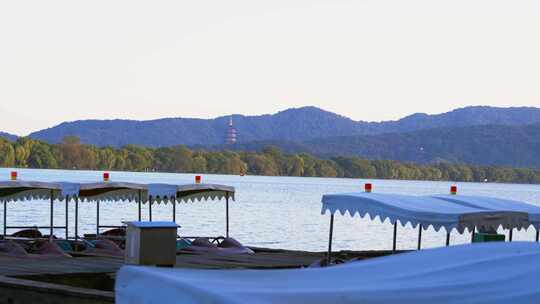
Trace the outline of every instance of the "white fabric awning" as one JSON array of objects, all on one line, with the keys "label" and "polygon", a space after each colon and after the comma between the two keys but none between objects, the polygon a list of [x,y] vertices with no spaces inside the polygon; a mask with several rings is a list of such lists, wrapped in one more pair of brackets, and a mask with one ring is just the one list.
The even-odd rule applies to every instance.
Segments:
[{"label": "white fabric awning", "polygon": [[230,186],[215,184],[188,184],[182,185],[160,184],[148,184],[148,197],[152,199],[152,202],[163,203],[171,202],[174,198],[177,201],[191,202],[195,201],[220,199],[227,198],[235,199],[235,188]]},{"label": "white fabric awning", "polygon": [[523,202],[512,200],[503,199],[491,197],[479,196],[449,195],[434,195],[433,198],[445,200],[469,207],[477,208],[494,211],[508,211],[523,212],[528,214],[529,223],[534,226],[536,230],[540,229],[540,207]]},{"label": "white fabric awning", "polygon": [[51,190],[55,199],[63,200],[67,198],[72,199],[77,198],[83,201],[137,201],[140,199],[142,203],[147,203],[151,198],[153,203],[166,203],[174,201],[185,202],[229,198],[235,200],[235,191],[234,187],[216,184],[186,184],[182,185],[164,184],[143,184],[123,182],[108,182],[86,183],[60,182],[53,183],[43,182],[21,181],[0,181],[0,201],[19,201],[39,199],[50,199]]},{"label": "white fabric awning", "polygon": [[465,206],[444,200],[430,197],[426,197],[391,194],[367,193],[347,193],[343,194],[336,194],[324,195],[322,199],[322,215],[328,211],[333,214],[337,211],[343,215],[348,212],[351,216],[358,214],[363,217],[367,214],[372,220],[378,216],[382,222],[388,219],[393,223],[398,221],[404,226],[409,222],[414,228],[421,223],[425,230],[431,226],[437,231],[443,226],[448,233],[454,228],[462,234],[466,227],[470,232],[474,228],[490,230],[501,226],[507,229],[528,227],[528,217],[526,213],[509,211],[493,211]]},{"label": "white fabric awning", "polygon": [[138,201],[139,196],[143,201],[147,194],[147,186],[143,184],[130,183],[124,182],[101,182],[97,183],[84,183],[80,184],[79,193],[78,197],[83,200],[90,201],[118,201],[122,200],[126,201]]},{"label": "white fabric awning", "polygon": [[509,303],[534,304],[539,302],[540,286],[537,282],[540,272],[540,245],[532,242],[499,243],[495,242],[430,249],[349,263],[333,267],[284,270],[211,270],[123,266],[116,276],[115,294],[117,303],[163,303],[205,304],[216,303],[230,304],[243,303],[299,303],[344,303],[380,304],[384,303],[453,304],[471,303],[482,304],[504,304]]},{"label": "white fabric awning", "polygon": [[13,181],[0,181],[0,201],[6,202],[17,201],[50,199],[52,193],[53,197],[57,198],[60,194],[60,186],[55,183],[28,181],[22,181],[17,180]]}]

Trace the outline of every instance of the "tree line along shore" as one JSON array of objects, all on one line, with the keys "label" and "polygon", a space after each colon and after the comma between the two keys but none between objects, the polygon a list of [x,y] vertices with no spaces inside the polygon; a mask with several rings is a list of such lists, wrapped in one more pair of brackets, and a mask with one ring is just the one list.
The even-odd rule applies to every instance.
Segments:
[{"label": "tree line along shore", "polygon": [[21,138],[12,142],[0,138],[0,167],[36,168],[41,169],[62,169],[172,172],[183,173],[199,173],[247,175],[362,178],[387,179],[483,182],[499,182],[540,184],[540,170],[535,169],[469,165],[440,162],[429,164],[417,164],[387,160],[369,160],[356,157],[340,157],[318,158],[305,153],[291,154],[282,153],[278,148],[269,146],[258,152],[216,151],[192,150],[182,146],[151,148],[134,145],[127,145],[121,148],[103,147],[81,144],[79,137],[65,137],[60,144],[51,144],[27,138]]}]

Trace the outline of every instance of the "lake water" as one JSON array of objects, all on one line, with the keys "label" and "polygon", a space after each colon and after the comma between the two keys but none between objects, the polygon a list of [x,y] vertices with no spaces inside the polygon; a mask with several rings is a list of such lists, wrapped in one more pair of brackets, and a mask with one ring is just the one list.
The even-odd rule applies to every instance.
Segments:
[{"label": "lake water", "polygon": [[[363,191],[364,182],[372,182],[375,192],[420,195],[447,194],[452,183],[445,182],[371,180],[324,178],[275,177],[216,175],[203,175],[203,182],[224,184],[236,187],[236,201],[230,204],[230,234],[244,244],[263,247],[317,251],[327,250],[329,215],[321,215],[321,198],[323,194],[344,192]],[[389,222],[381,223],[378,218],[373,221],[365,218],[335,215],[334,248],[356,250],[391,249],[393,228]],[[214,236],[225,234],[225,204],[223,200],[191,203],[182,203],[177,206],[177,222],[181,225],[180,234]],[[478,183],[458,183],[459,194],[482,195],[525,201],[540,206],[540,185],[528,185]],[[8,203],[8,225],[49,225],[49,203],[45,201]],[[90,182],[101,180],[102,173],[94,171],[36,170],[17,169],[21,180]],[[193,183],[195,174],[187,174],[111,172],[111,180],[147,183]],[[137,219],[137,204],[126,202],[101,202],[100,223],[104,225],[118,225],[123,221]],[[95,203],[79,203],[79,233],[95,233],[96,213]],[[416,249],[418,229],[398,226],[398,249]],[[446,232],[430,230],[423,232],[422,248],[444,246]],[[172,211],[171,204],[153,205],[153,220],[170,220]],[[514,240],[535,240],[535,231],[531,228],[526,231],[514,231]],[[63,202],[55,202],[55,223],[63,224],[65,217]],[[470,242],[470,234],[460,235],[453,231],[451,239],[452,244]],[[0,169],[0,179],[8,179],[11,169]],[[73,234],[73,205],[70,209],[70,230]],[[147,219],[148,209],[147,204],[143,208],[143,220]],[[56,230],[55,235],[64,236],[63,230]],[[0,222],[3,226],[3,215]]]}]

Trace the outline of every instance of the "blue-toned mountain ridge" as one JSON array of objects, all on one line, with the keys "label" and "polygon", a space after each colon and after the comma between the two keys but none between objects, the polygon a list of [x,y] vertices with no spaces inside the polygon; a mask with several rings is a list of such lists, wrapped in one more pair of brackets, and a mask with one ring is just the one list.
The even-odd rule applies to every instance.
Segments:
[{"label": "blue-toned mountain ridge", "polygon": [[[432,115],[417,113],[395,121],[372,122],[358,121],[314,107],[291,108],[274,114],[255,116],[233,115],[234,126],[238,131],[239,144],[255,141],[276,141],[303,142],[323,138],[369,135],[392,133],[396,134],[440,128],[455,128],[486,125],[516,126],[540,123],[540,108],[526,107],[503,108],[480,106],[457,109],[446,113]],[[32,133],[29,137],[52,143],[58,143],[66,136],[79,136],[82,142],[99,146],[112,146],[117,147],[129,144],[135,144],[152,147],[158,147],[178,145],[198,146],[219,145],[224,141],[229,116],[212,119],[170,118],[144,121],[128,120],[84,120],[62,123],[54,127]]]}]

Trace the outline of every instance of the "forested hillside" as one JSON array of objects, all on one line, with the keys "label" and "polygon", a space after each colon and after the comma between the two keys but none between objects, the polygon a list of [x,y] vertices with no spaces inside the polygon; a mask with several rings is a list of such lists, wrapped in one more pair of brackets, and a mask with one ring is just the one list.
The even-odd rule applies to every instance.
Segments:
[{"label": "forested hillside", "polygon": [[[269,145],[274,145],[287,152],[292,153],[304,152],[323,157],[338,156],[358,156],[370,159],[390,159],[424,164],[443,161],[454,163],[465,163],[469,164],[540,168],[540,124],[520,126],[506,126],[498,125],[476,126],[456,128],[441,128],[404,133],[393,133],[377,135],[337,137],[331,137],[299,142],[275,141],[262,141],[247,143],[240,143],[228,149],[258,151]],[[228,147],[221,145],[212,148],[220,150]]]},{"label": "forested hillside", "polygon": [[99,148],[95,146],[81,144],[77,137],[67,137],[59,144],[51,144],[26,138],[20,138],[14,143],[0,138],[0,167],[81,169],[136,171],[149,171],[201,173],[238,174],[300,176],[401,179],[431,180],[472,181],[509,182],[524,183],[540,183],[540,171],[536,170],[487,166],[472,166],[440,162],[428,165],[422,165],[386,160],[368,160],[356,157],[334,157],[327,159],[317,158],[305,153],[287,154],[274,147],[266,147],[259,152],[246,152],[191,150],[183,146],[177,146],[162,148],[150,148],[133,145],[116,148],[109,147]]}]

